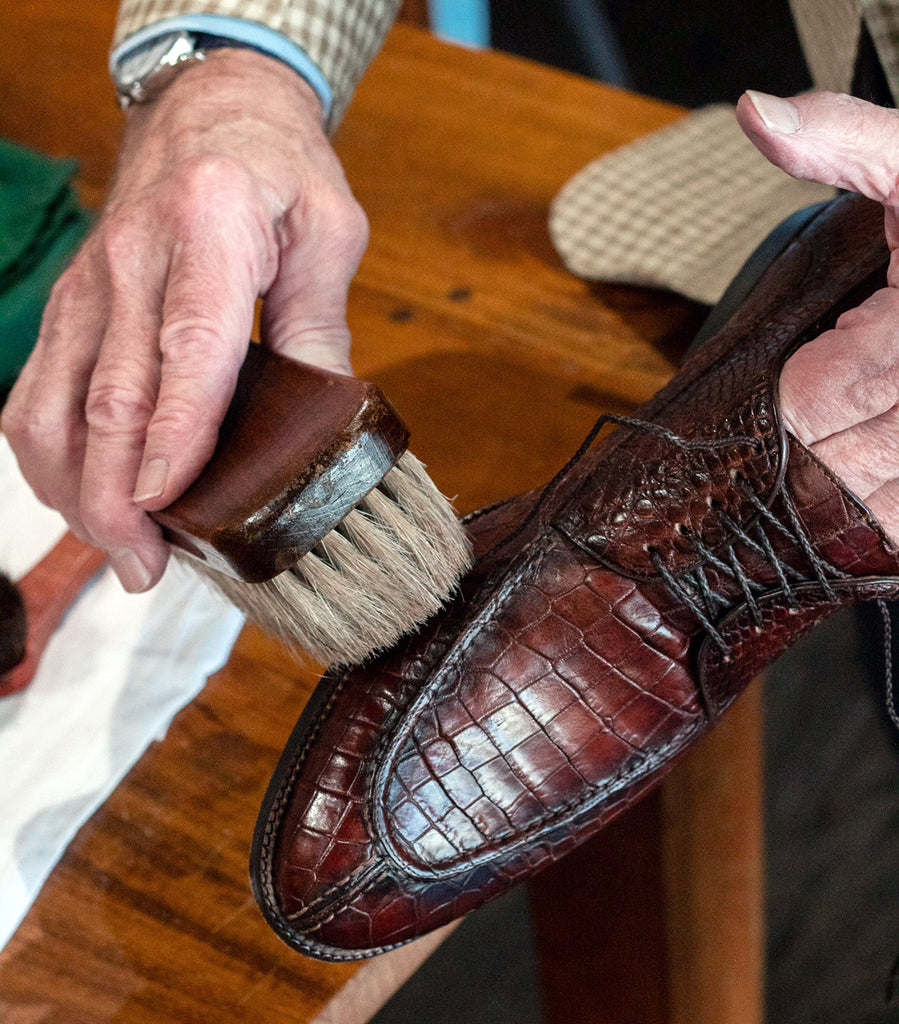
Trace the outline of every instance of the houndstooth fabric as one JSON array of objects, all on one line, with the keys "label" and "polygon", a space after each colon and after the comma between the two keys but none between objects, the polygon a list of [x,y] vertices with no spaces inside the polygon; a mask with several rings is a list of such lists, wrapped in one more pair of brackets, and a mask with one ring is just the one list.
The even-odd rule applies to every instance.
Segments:
[{"label": "houndstooth fabric", "polygon": [[333,92],[334,103],[330,120],[332,128],[338,123],[362,74],[379,48],[399,9],[400,0],[121,0],[118,20],[113,42],[114,47],[140,29],[161,20],[187,14],[213,14],[258,22],[281,33],[302,48],[323,73]]},{"label": "houndstooth fabric", "polygon": [[740,131],[730,106],[718,105],[705,108],[666,128],[591,163],[565,185],[551,206],[549,224],[551,235],[566,265],[578,276],[674,290],[700,302],[714,303],[758,242],[785,217],[801,207],[833,196],[834,189],[792,179],[766,161]]},{"label": "houndstooth fabric", "polygon": [[[595,160],[565,185],[552,204],[549,222],[551,237],[564,262],[575,273],[585,278],[666,288],[713,305],[753,250],[781,220],[798,209],[833,195],[832,188],[795,180],[768,163],[742,134],[730,106],[716,105],[691,113],[673,125]],[[790,0],[794,18],[817,88],[846,92],[852,87],[862,23],[870,32],[894,96],[899,102],[899,0]]]}]

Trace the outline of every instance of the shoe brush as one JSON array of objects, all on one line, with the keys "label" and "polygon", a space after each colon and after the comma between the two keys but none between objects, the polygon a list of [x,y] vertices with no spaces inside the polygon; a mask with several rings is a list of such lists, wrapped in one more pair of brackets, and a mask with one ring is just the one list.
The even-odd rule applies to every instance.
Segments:
[{"label": "shoe brush", "polygon": [[439,609],[471,562],[469,540],[451,507],[407,448],[409,433],[375,385],[286,359],[253,343],[244,364],[214,454],[195,483],[175,502],[153,515],[177,553],[182,554],[252,621],[324,664],[355,664],[389,645]]}]

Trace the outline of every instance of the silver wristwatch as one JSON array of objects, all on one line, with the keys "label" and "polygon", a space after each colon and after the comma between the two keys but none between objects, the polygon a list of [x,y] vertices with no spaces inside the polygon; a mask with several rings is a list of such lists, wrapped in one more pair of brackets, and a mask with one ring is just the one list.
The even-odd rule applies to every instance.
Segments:
[{"label": "silver wristwatch", "polygon": [[120,105],[125,109],[132,103],[146,103],[157,97],[178,71],[190,65],[204,60],[208,50],[229,47],[257,50],[255,46],[230,38],[220,37],[213,34],[180,30],[161,35],[134,49],[120,60],[113,73]]},{"label": "silver wristwatch", "polygon": [[141,103],[148,102],[157,96],[179,69],[205,59],[204,51],[197,48],[197,35],[184,31],[177,31],[160,36],[133,50],[122,59],[113,74],[120,104],[124,109],[134,102]]}]

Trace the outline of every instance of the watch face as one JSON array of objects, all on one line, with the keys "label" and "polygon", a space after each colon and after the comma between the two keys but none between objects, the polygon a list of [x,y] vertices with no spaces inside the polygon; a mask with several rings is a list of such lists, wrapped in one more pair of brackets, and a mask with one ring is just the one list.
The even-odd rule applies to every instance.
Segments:
[{"label": "watch face", "polygon": [[194,54],[194,42],[188,32],[169,33],[150,42],[130,53],[120,62],[116,74],[117,84],[120,90],[127,91],[132,88],[160,68],[174,65]]}]

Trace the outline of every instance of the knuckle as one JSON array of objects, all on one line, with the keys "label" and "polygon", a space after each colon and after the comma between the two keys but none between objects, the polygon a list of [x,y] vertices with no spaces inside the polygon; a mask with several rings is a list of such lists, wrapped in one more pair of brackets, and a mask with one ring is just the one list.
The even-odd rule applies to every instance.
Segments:
[{"label": "knuckle", "polygon": [[222,210],[231,205],[230,198],[247,187],[250,173],[238,162],[225,156],[206,154],[183,161],[173,173],[171,184],[171,201],[169,212],[175,224],[184,230],[208,218],[210,210]]},{"label": "knuckle", "polygon": [[341,200],[332,206],[330,213],[330,232],[338,246],[352,256],[361,256],[368,244],[369,230],[368,218],[360,205],[351,197],[341,196]]},{"label": "knuckle", "polygon": [[123,482],[105,480],[90,486],[82,486],[78,499],[78,519],[84,530],[96,545],[108,551],[124,548],[134,548],[140,544],[142,535],[146,532],[144,528],[145,515],[131,500],[130,492]]},{"label": "knuckle", "polygon": [[89,428],[105,435],[130,435],[145,428],[152,414],[154,405],[149,396],[134,385],[123,380],[94,382],[90,386],[85,404],[85,418]]},{"label": "knuckle", "polygon": [[14,450],[25,453],[32,454],[48,451],[59,453],[71,447],[68,422],[53,414],[51,410],[38,403],[27,401],[18,401],[13,392],[0,418],[0,428],[9,440]]},{"label": "knuckle", "polygon": [[39,341],[43,344],[55,336],[54,328],[70,322],[76,317],[78,322],[83,318],[80,312],[89,302],[95,305],[103,301],[105,292],[103,272],[95,266],[93,247],[90,252],[84,247],[55,281],[50,291],[42,318]]},{"label": "knuckle", "polygon": [[146,233],[138,222],[141,211],[139,206],[123,209],[107,219],[99,236],[99,241],[104,263],[111,275],[115,274],[118,268],[131,265],[141,249]]},{"label": "knuckle", "polygon": [[330,257],[338,262],[357,263],[368,244],[369,234],[369,221],[363,209],[348,190],[329,182],[310,190],[303,200],[288,211],[284,224],[286,235],[281,244],[313,238],[319,248],[327,251]]},{"label": "knuckle", "polygon": [[218,323],[206,313],[191,313],[165,321],[159,333],[159,347],[164,359],[168,362],[170,371],[177,372],[179,367],[185,367],[187,372],[196,373],[216,360],[223,345],[221,329]]},{"label": "knuckle", "polygon": [[209,444],[214,445],[218,425],[213,423],[207,408],[207,404],[197,397],[169,393],[158,406],[147,437],[152,437],[155,447],[174,447],[173,437],[178,439],[179,457],[185,457],[187,447],[192,452]]},{"label": "knuckle", "polygon": [[0,430],[14,445],[22,439],[26,428],[24,412],[24,403],[17,402],[14,391],[0,413]]},{"label": "knuckle", "polygon": [[134,541],[129,530],[123,528],[122,518],[116,514],[116,508],[104,494],[102,499],[89,496],[82,496],[79,510],[81,523],[87,533],[97,545],[108,551],[118,548],[129,548]]},{"label": "knuckle", "polygon": [[81,522],[91,537],[100,543],[102,547],[106,548],[114,544],[118,538],[119,530],[117,530],[118,519],[111,510],[111,504],[105,494],[102,499],[87,493],[82,493],[79,504],[79,513]]},{"label": "knuckle", "polygon": [[239,161],[221,154],[201,154],[185,160],[180,164],[175,174],[175,183],[183,194],[207,195],[211,191],[217,193],[223,188],[229,187],[234,180],[242,180],[247,173]]},{"label": "knuckle", "polygon": [[75,304],[83,294],[86,282],[86,276],[82,268],[82,262],[78,261],[70,265],[55,282],[51,290],[48,306],[52,304],[62,315]]}]

